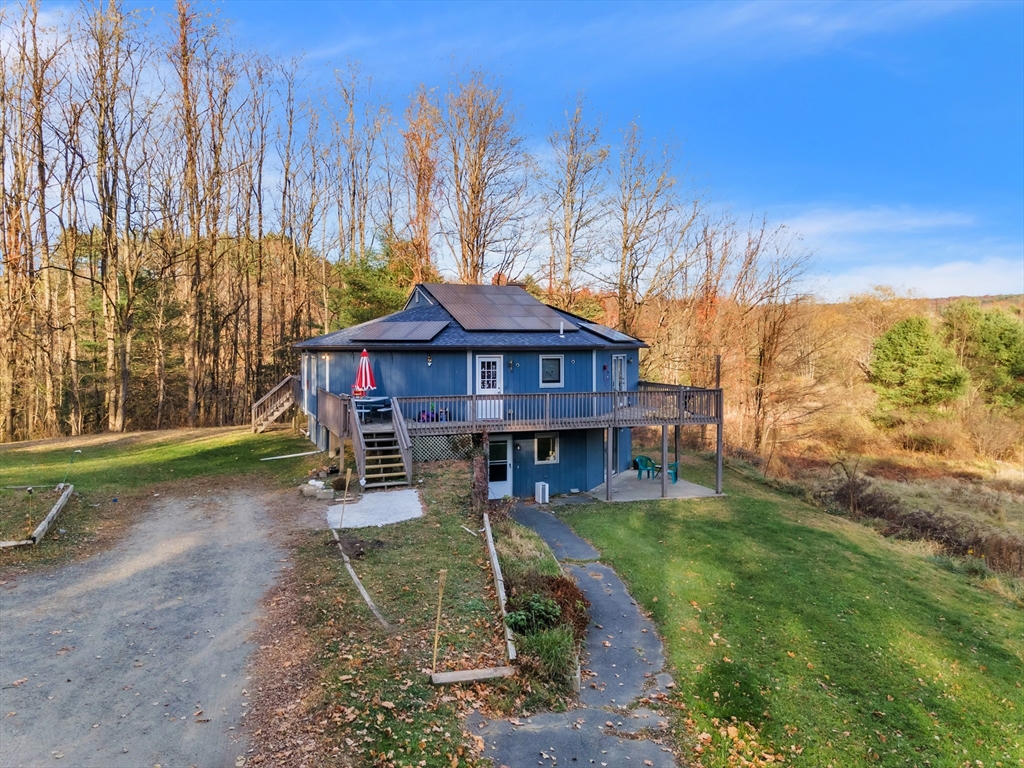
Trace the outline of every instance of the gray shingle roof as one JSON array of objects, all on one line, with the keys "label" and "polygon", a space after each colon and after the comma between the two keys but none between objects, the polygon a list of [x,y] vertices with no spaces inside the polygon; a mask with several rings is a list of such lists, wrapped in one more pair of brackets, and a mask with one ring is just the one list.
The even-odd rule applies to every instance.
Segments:
[{"label": "gray shingle roof", "polygon": [[[614,342],[586,329],[582,320],[568,313],[536,303],[560,317],[565,324],[565,333],[561,336],[558,331],[505,331],[499,330],[467,331],[441,303],[410,302],[407,309],[384,317],[297,343],[295,348],[322,350],[385,349],[424,349],[551,348],[555,349],[584,348],[608,348],[621,349],[645,347],[645,342],[635,339],[625,342]],[[356,330],[376,323],[422,323],[449,321],[447,326],[430,341],[402,342],[393,340],[361,341],[352,338]],[[493,292],[494,286],[484,286]],[[439,298],[430,293],[436,302]],[[384,337],[391,335],[383,332]]]}]

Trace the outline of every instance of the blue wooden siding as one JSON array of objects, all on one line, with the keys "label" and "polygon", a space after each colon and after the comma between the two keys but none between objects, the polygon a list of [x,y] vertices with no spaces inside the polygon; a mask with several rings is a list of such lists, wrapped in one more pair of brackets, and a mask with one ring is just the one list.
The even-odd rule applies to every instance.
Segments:
[{"label": "blue wooden siding", "polygon": [[[517,350],[509,352],[478,351],[472,354],[472,368],[467,370],[468,357],[465,351],[386,351],[370,352],[370,358],[377,387],[372,395],[384,397],[405,397],[470,394],[476,389],[476,361],[479,356],[502,354],[502,370],[504,393],[515,394],[611,391],[611,351],[569,350],[558,351],[563,357],[563,387],[540,387],[540,358],[551,353],[547,350]],[[316,391],[318,387],[337,394],[349,394],[355,378],[360,352],[303,353],[303,369],[308,373],[309,395],[306,402],[310,413],[316,413]],[[636,351],[624,353],[633,362],[626,365],[628,389],[635,390],[638,385],[638,368]],[[428,353],[432,361],[427,365]]]},{"label": "blue wooden siding", "polygon": [[552,464],[535,464],[535,443],[536,433],[514,433],[513,438],[513,495],[522,498],[534,496],[536,482],[548,482],[550,494],[567,494],[574,488],[581,491],[589,490],[603,482],[603,449],[602,430],[575,430],[558,432],[559,444],[559,462]]},{"label": "blue wooden siding", "polygon": [[[504,393],[513,394],[554,393],[571,392],[592,392],[593,364],[591,350],[545,350],[517,350],[503,352]],[[540,360],[542,356],[559,355],[563,357],[563,387],[540,387]],[[476,386],[476,358],[480,356],[492,356],[499,353],[482,351],[474,353],[473,385]]]},{"label": "blue wooden siding", "polygon": [[[467,372],[467,357],[464,351],[417,352],[391,351],[370,352],[370,361],[377,387],[371,394],[378,397],[393,397],[453,394],[466,394]],[[326,371],[326,365],[330,366],[330,387],[325,387],[326,377],[321,380],[320,386],[335,394],[350,394],[362,352],[331,352],[319,354],[319,367]],[[427,361],[428,353],[431,359],[428,366]]]},{"label": "blue wooden siding", "polygon": [[[603,429],[559,431],[559,462],[554,464],[535,464],[535,439],[537,435],[550,433],[514,433],[513,438],[513,495],[522,498],[534,497],[535,482],[548,482],[550,494],[569,494],[573,488],[583,491],[591,490],[604,482],[605,462],[605,438]],[[631,432],[627,427],[619,431],[618,454],[615,460],[617,471],[627,471],[632,467]]]},{"label": "blue wooden siding", "polygon": [[597,382],[596,391],[612,391],[611,372],[612,368],[611,359],[613,355],[623,355],[626,359],[627,363],[626,367],[627,389],[631,391],[638,389],[639,379],[638,350],[619,351],[599,350],[596,353],[596,366]]},{"label": "blue wooden siding", "polygon": [[586,476],[585,489],[591,490],[604,482],[605,471],[604,456],[604,430],[598,429],[586,430],[587,450]]},{"label": "blue wooden siding", "polygon": [[617,471],[625,471],[631,468],[632,464],[632,451],[631,440],[632,430],[628,428],[619,428],[618,442]]}]

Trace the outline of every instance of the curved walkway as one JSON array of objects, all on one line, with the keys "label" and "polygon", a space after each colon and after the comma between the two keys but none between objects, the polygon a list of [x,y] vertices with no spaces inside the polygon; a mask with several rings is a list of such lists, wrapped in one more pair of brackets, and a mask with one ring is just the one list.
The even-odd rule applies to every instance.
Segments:
[{"label": "curved walkway", "polygon": [[614,570],[598,562],[599,552],[551,514],[519,504],[513,511],[514,519],[539,533],[591,602],[591,623],[584,643],[583,682],[579,697],[582,708],[563,713],[546,713],[522,720],[489,720],[475,713],[469,720],[470,731],[485,739],[485,756],[493,758],[495,766],[570,765],[676,767],[672,752],[646,737],[646,733],[668,730],[668,722],[655,711],[634,705],[660,697],[672,683],[670,676],[662,671],[664,664],[663,648],[651,622],[643,616]]}]

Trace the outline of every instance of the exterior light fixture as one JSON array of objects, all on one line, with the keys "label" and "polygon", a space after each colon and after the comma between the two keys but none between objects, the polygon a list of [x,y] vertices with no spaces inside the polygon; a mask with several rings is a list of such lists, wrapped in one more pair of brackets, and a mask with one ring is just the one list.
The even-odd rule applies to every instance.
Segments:
[{"label": "exterior light fixture", "polygon": [[432,364],[432,359],[431,355],[428,354],[426,359],[427,363],[427,365],[429,368]]}]

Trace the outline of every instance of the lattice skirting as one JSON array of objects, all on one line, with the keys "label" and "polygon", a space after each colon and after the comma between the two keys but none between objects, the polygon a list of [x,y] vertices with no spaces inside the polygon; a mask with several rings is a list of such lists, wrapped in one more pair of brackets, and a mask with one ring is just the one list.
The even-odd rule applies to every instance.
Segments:
[{"label": "lattice skirting", "polygon": [[467,458],[471,453],[473,446],[473,435],[434,435],[432,436],[417,436],[411,438],[413,458],[416,462],[462,459]]}]

